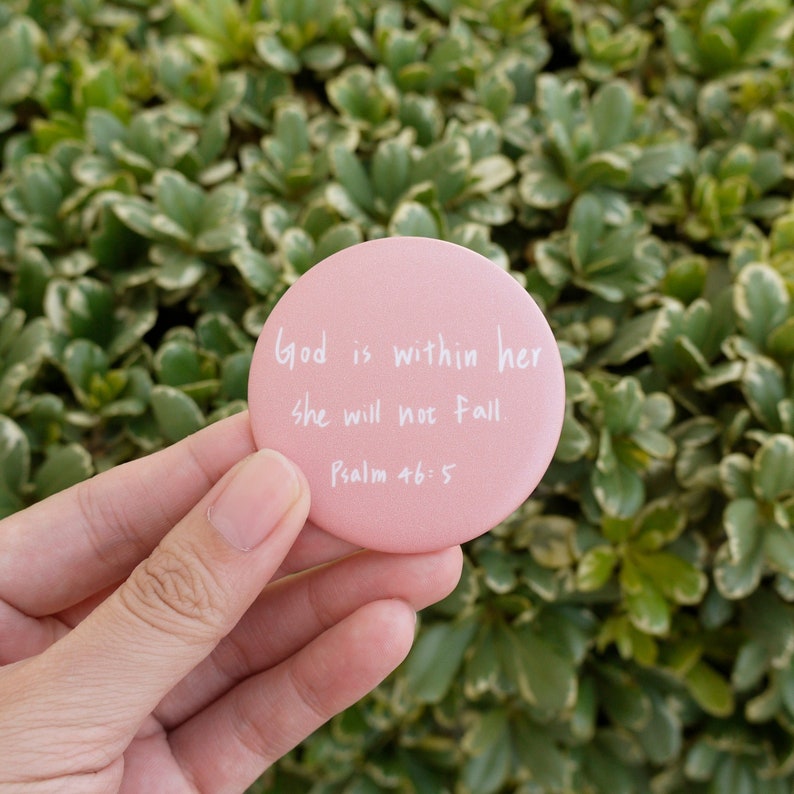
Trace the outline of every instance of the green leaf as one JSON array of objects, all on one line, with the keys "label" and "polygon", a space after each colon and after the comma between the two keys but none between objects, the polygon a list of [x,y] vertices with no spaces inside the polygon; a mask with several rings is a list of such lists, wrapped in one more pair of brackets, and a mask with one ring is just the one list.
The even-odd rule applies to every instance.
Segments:
[{"label": "green leaf", "polygon": [[342,45],[330,42],[322,42],[306,48],[302,53],[302,60],[309,69],[319,72],[329,72],[343,64],[346,56],[346,51]]},{"label": "green leaf", "polygon": [[617,562],[617,554],[613,546],[597,546],[588,550],[582,557],[577,568],[576,582],[579,589],[586,592],[596,590],[604,586],[611,577]]},{"label": "green leaf", "polygon": [[633,532],[635,523],[632,517],[619,517],[607,514],[602,517],[602,532],[604,537],[614,544],[621,544],[628,540]]},{"label": "green leaf", "polygon": [[645,397],[643,402],[641,411],[642,417],[640,424],[642,428],[651,428],[657,430],[663,430],[671,423],[675,415],[675,406],[672,400],[668,394],[661,392],[653,392]]},{"label": "green leaf", "polygon": [[723,521],[726,532],[728,536],[731,558],[737,561],[753,553],[761,541],[764,523],[759,506],[753,499],[745,498],[740,498],[729,503],[724,514]]},{"label": "green leaf", "polygon": [[317,241],[314,253],[315,260],[320,261],[337,252],[362,242],[363,238],[361,230],[358,225],[351,223],[337,223],[322,234]]},{"label": "green leaf", "polygon": [[252,352],[242,351],[228,356],[223,362],[221,376],[221,388],[224,396],[228,401],[239,400],[246,400],[248,393],[248,378],[252,356]]},{"label": "green leaf", "polygon": [[[680,176],[694,165],[696,156],[695,149],[688,143],[682,142],[653,144],[642,148],[640,154],[632,163],[631,175],[627,184],[627,188],[635,190],[642,189],[654,189],[667,184],[672,180]],[[686,294],[693,294],[690,289]]]},{"label": "green leaf", "polygon": [[135,300],[131,300],[127,305],[119,308],[116,317],[115,333],[107,348],[108,358],[112,361],[116,361],[118,357],[128,352],[140,342],[148,331],[153,328],[157,320],[157,312],[152,299],[151,293],[140,293]]},{"label": "green leaf", "polygon": [[109,367],[108,359],[104,350],[96,344],[88,340],[79,339],[72,342],[65,348],[63,356],[63,363],[67,377],[79,399],[84,405],[88,400],[92,377],[106,374]]},{"label": "green leaf", "polygon": [[463,689],[466,697],[473,700],[480,698],[485,692],[491,692],[495,690],[501,673],[500,661],[494,635],[495,631],[491,622],[487,622],[478,634],[465,660]]},{"label": "green leaf", "polygon": [[615,329],[615,334],[607,348],[600,355],[599,359],[608,364],[624,364],[639,355],[647,351],[651,343],[651,333],[657,319],[657,311],[647,311],[622,323]]},{"label": "green leaf", "polygon": [[596,684],[592,676],[585,673],[580,677],[576,701],[572,711],[569,725],[573,735],[576,739],[588,741],[592,739],[595,733],[599,710],[598,705],[598,696]]},{"label": "green leaf", "polygon": [[258,37],[255,43],[256,52],[263,61],[278,71],[289,74],[294,74],[300,71],[301,62],[297,55],[288,49],[276,35]]},{"label": "green leaf", "polygon": [[29,477],[30,471],[30,449],[28,440],[20,426],[9,417],[0,415],[0,512],[4,517],[22,506],[19,496]]},{"label": "green leaf", "polygon": [[770,502],[792,496],[794,489],[794,438],[787,435],[777,434],[768,438],[760,447],[753,460],[753,483],[754,491],[760,499]]},{"label": "green leaf", "polygon": [[607,667],[603,671],[603,675],[601,683],[603,707],[613,722],[627,729],[634,730],[639,730],[646,726],[651,713],[651,702],[648,696],[638,684],[622,671]]},{"label": "green leaf", "polygon": [[239,351],[248,351],[252,349],[251,339],[227,316],[223,313],[213,312],[201,316],[194,327],[200,346],[207,349],[222,358]]},{"label": "green leaf", "polygon": [[430,703],[439,703],[449,690],[462,662],[464,654],[470,645],[477,627],[476,621],[464,620],[459,622],[441,623],[423,628],[403,668],[407,687],[411,696],[421,702]]},{"label": "green leaf", "polygon": [[435,216],[425,205],[411,201],[404,201],[398,207],[394,213],[389,224],[389,234],[396,236],[406,236],[436,238],[440,237],[440,231]]},{"label": "green leaf", "polygon": [[331,161],[336,178],[357,205],[368,212],[374,212],[375,206],[375,196],[366,171],[359,158],[351,150],[344,146],[335,146],[331,152]]},{"label": "green leaf", "polygon": [[735,500],[753,499],[752,475],[753,463],[747,456],[735,453],[726,456],[721,460],[719,465],[720,481],[728,497]]},{"label": "green leaf", "polygon": [[577,678],[573,662],[548,642],[543,634],[528,626],[516,628],[502,626],[497,635],[497,647],[502,669],[509,673],[511,681],[517,684],[522,697],[542,711],[557,714],[575,701]]},{"label": "green leaf", "polygon": [[393,207],[397,201],[409,187],[411,183],[411,156],[408,142],[403,137],[381,142],[375,152],[372,162],[372,186],[376,195],[385,202],[387,207]]},{"label": "green leaf", "polygon": [[734,695],[729,683],[712,667],[703,661],[699,661],[685,674],[685,682],[689,692],[697,703],[709,714],[719,717],[726,717],[733,713],[734,707]]},{"label": "green leaf", "polygon": [[794,354],[794,317],[789,316],[786,320],[774,329],[770,334],[767,340],[767,348],[770,353],[777,358],[784,359]]},{"label": "green leaf", "polygon": [[74,443],[62,446],[53,446],[47,449],[46,458],[36,472],[34,478],[35,491],[37,499],[42,499],[67,488],[90,477],[94,470],[92,458],[88,451],[78,444]]},{"label": "green leaf", "polygon": [[154,179],[156,202],[161,211],[189,235],[198,234],[204,211],[204,207],[206,199],[203,191],[196,185],[188,180],[179,172],[167,170],[162,170],[157,172]]},{"label": "green leaf", "polygon": [[294,227],[289,229],[283,234],[279,243],[279,250],[283,257],[296,272],[300,274],[304,273],[317,261],[314,242],[308,234],[301,229]]},{"label": "green leaf", "polygon": [[768,652],[770,662],[775,669],[782,669],[789,667],[794,653],[794,611],[790,602],[784,602],[770,590],[764,590],[755,594],[744,602],[742,606],[743,616],[741,629],[756,641],[763,644]]},{"label": "green leaf", "polygon": [[673,762],[680,754],[683,741],[683,733],[681,719],[674,706],[660,697],[652,697],[652,710],[650,718],[645,725],[639,732],[639,739],[648,758],[654,764],[661,765]]},{"label": "green leaf", "polygon": [[40,63],[38,52],[44,38],[40,29],[31,18],[24,16],[14,16],[10,20],[4,19],[5,29],[0,32],[0,47],[5,56],[0,67],[0,102],[14,104],[24,100],[35,84]]},{"label": "green leaf", "polygon": [[429,145],[440,137],[444,124],[444,117],[438,101],[434,96],[424,96],[416,94],[408,94],[402,96],[399,112],[399,118],[405,128],[416,132],[419,144],[425,146]]},{"label": "green leaf", "polygon": [[173,340],[164,343],[158,350],[154,358],[154,367],[160,381],[166,385],[175,386],[181,386],[204,380],[208,375],[202,365],[202,361],[196,348],[183,340]]},{"label": "green leaf", "polygon": [[197,219],[199,231],[204,234],[224,228],[232,224],[240,224],[239,218],[249,199],[247,191],[234,185],[226,184],[213,189],[206,197],[201,196],[201,213]]},{"label": "green leaf", "polygon": [[159,266],[155,276],[155,280],[158,286],[164,290],[173,291],[189,289],[197,285],[206,272],[206,266],[203,260],[193,254],[187,253],[169,245],[154,246],[149,253],[153,262]]},{"label": "green leaf", "polygon": [[515,168],[511,160],[503,155],[495,154],[481,159],[475,162],[470,169],[470,176],[474,181],[473,189],[478,193],[489,195],[511,181],[515,173]]},{"label": "green leaf", "polygon": [[[734,600],[744,598],[755,591],[759,584],[764,571],[764,565],[763,546],[760,544],[753,552],[737,560],[731,560],[727,553],[718,554],[714,572],[714,579],[720,594],[727,599]],[[726,551],[728,547],[723,547]]]},{"label": "green leaf", "polygon": [[539,728],[537,723],[521,715],[511,722],[511,735],[514,751],[526,775],[544,791],[559,791],[570,790],[572,773],[574,765],[569,755],[556,744],[553,736]]},{"label": "green leaf", "polygon": [[782,370],[775,361],[761,356],[755,356],[747,364],[744,369],[741,381],[742,389],[749,406],[766,427],[772,430],[780,430],[779,404],[787,395]]},{"label": "green leaf", "polygon": [[756,686],[764,676],[769,666],[769,653],[761,642],[749,641],[742,646],[737,654],[730,681],[739,692],[744,692]]},{"label": "green leaf", "polygon": [[59,332],[75,338],[82,337],[89,339],[101,345],[106,343],[111,337],[113,327],[114,297],[110,287],[96,280],[88,278],[82,278],[70,283],[54,280],[49,284],[45,300],[45,309],[53,325]]},{"label": "green leaf", "polygon": [[687,754],[685,764],[686,773],[689,778],[696,781],[707,781],[711,779],[715,768],[720,758],[720,750],[710,741],[710,737],[705,736],[700,740],[695,742]]},{"label": "green leaf", "polygon": [[587,453],[591,445],[591,439],[586,427],[575,418],[571,406],[567,407],[561,435],[555,454],[555,459],[564,462],[572,462],[580,459]]},{"label": "green leaf", "polygon": [[354,65],[326,82],[326,91],[330,102],[342,115],[354,120],[357,124],[367,127],[378,125],[385,121],[391,113],[395,99],[393,94],[379,77],[379,75],[363,65]]},{"label": "green leaf", "polygon": [[642,414],[645,400],[640,383],[636,378],[628,377],[622,379],[608,394],[604,402],[604,422],[610,433],[615,435],[632,433],[638,428]]},{"label": "green leaf", "polygon": [[583,163],[578,167],[577,182],[583,189],[598,186],[621,187],[627,182],[631,174],[631,161],[626,157],[611,151],[593,154]]},{"label": "green leaf", "polygon": [[123,224],[138,234],[149,239],[158,239],[159,235],[153,224],[153,220],[156,214],[155,208],[145,200],[137,197],[128,197],[119,199],[110,205],[114,213]]},{"label": "green leaf", "polygon": [[763,546],[767,561],[771,568],[794,578],[794,533],[790,527],[785,528],[775,525],[771,525],[766,528]]},{"label": "green leaf", "polygon": [[662,460],[670,459],[674,456],[676,449],[675,442],[665,434],[659,431],[651,429],[639,429],[631,434],[631,439],[637,447],[652,457]]},{"label": "green leaf", "polygon": [[623,590],[625,606],[632,624],[641,631],[653,635],[664,635],[668,633],[670,624],[670,608],[662,593],[648,576],[640,572],[636,566],[629,561],[625,561],[621,571],[621,585]]},{"label": "green leaf", "polygon": [[431,182],[435,185],[440,203],[444,205],[462,195],[468,184],[471,161],[471,154],[469,144],[464,138],[458,137],[442,141],[428,148],[420,159],[416,160],[411,178],[414,183]]},{"label": "green leaf", "polygon": [[15,113],[1,106],[0,107],[0,134],[14,127],[16,121],[16,117]]},{"label": "green leaf", "polygon": [[634,99],[628,84],[618,81],[607,84],[599,89],[593,99],[590,114],[594,133],[601,149],[609,149],[622,142],[627,140],[634,113]]},{"label": "green leaf", "polygon": [[664,552],[656,552],[648,554],[634,553],[633,559],[638,568],[642,571],[667,598],[678,604],[696,604],[700,602],[706,591],[708,584],[708,580],[704,573],[685,560],[673,554]]},{"label": "green leaf", "polygon": [[714,573],[715,581],[720,592],[725,598],[734,599],[745,597],[757,587],[763,572],[764,557],[763,553],[764,523],[757,503],[753,499],[741,498],[729,503],[724,513],[723,524],[729,541],[718,552]]},{"label": "green leaf", "polygon": [[462,768],[462,779],[464,790],[473,794],[492,794],[500,790],[509,775],[512,764],[512,753],[509,728],[506,713],[501,710],[494,710],[481,715],[464,737],[464,746],[468,751],[469,757]]},{"label": "green leaf", "polygon": [[586,748],[581,767],[582,772],[588,781],[592,781],[593,786],[597,791],[612,794],[633,794],[636,790],[631,768],[628,763],[634,759],[621,757],[615,753],[615,749],[612,745],[620,741],[614,733],[605,733],[605,737],[598,741],[590,743]]},{"label": "green leaf", "polygon": [[575,267],[582,270],[591,258],[591,253],[597,241],[602,237],[605,227],[603,219],[603,207],[597,197],[590,193],[584,193],[575,200],[571,209],[568,223],[571,236],[571,257]]},{"label": "green leaf", "polygon": [[164,385],[157,385],[151,391],[151,406],[159,430],[164,439],[169,443],[177,441],[201,429],[205,423],[205,419],[198,405],[188,396],[178,389]]},{"label": "green leaf", "polygon": [[706,280],[708,268],[708,261],[704,256],[689,255],[680,257],[671,263],[664,278],[662,286],[664,293],[680,301],[685,304],[689,304],[702,295]]},{"label": "green leaf", "polygon": [[244,246],[233,251],[230,257],[231,261],[240,273],[247,285],[260,295],[267,295],[277,282],[278,278],[278,271],[269,258],[262,253],[248,246]]},{"label": "green leaf", "polygon": [[642,505],[645,498],[645,487],[641,477],[634,471],[619,461],[611,470],[604,472],[597,469],[593,469],[590,476],[593,492],[599,504],[604,511],[612,515],[620,517],[629,517],[635,515]]},{"label": "green leaf", "polygon": [[27,371],[34,373],[41,363],[52,351],[52,330],[48,322],[43,318],[36,318],[25,325],[10,344],[4,356],[6,366],[13,366],[17,364],[24,364]]},{"label": "green leaf", "polygon": [[737,278],[734,293],[734,306],[739,323],[744,331],[760,350],[764,350],[769,334],[788,317],[790,303],[785,283],[776,270],[766,264],[750,264],[741,270]]},{"label": "green leaf", "polygon": [[634,546],[645,551],[655,551],[672,542],[682,533],[686,525],[686,515],[678,508],[666,500],[657,500],[647,505],[643,510],[637,523]]},{"label": "green leaf", "polygon": [[537,104],[546,119],[560,121],[566,128],[573,125],[572,109],[574,103],[571,93],[557,75],[550,73],[542,73],[537,80]]},{"label": "green leaf", "polygon": [[25,159],[20,167],[20,179],[19,188],[22,192],[26,208],[37,215],[52,218],[56,217],[64,197],[61,170],[56,162],[34,155]]},{"label": "green leaf", "polygon": [[126,138],[126,127],[115,114],[105,109],[95,107],[89,109],[86,115],[85,125],[87,133],[97,151],[104,156],[112,156],[111,143]]},{"label": "green leaf", "polygon": [[515,562],[512,558],[496,549],[485,549],[476,557],[481,569],[484,581],[487,587],[495,593],[510,593],[515,587],[517,579]]},{"label": "green leaf", "polygon": [[[52,265],[38,248],[28,248],[17,257],[16,274],[16,286],[14,303],[27,314],[32,317],[42,314],[44,306],[44,297],[47,291],[47,286],[53,275]],[[6,256],[11,260],[12,247],[5,255],[0,244],[0,258]],[[0,215],[0,233],[2,230],[2,219]]]},{"label": "green leaf", "polygon": [[201,255],[224,255],[246,245],[247,241],[245,227],[241,222],[230,222],[201,232],[195,239],[195,250]]},{"label": "green leaf", "polygon": [[18,363],[6,367],[0,376],[0,412],[10,412],[18,400],[23,387],[31,378],[32,373],[26,364]]},{"label": "green leaf", "polygon": [[519,183],[519,193],[523,201],[530,206],[540,209],[553,209],[561,206],[573,197],[574,191],[568,181],[561,176],[549,171],[536,170],[525,173]]},{"label": "green leaf", "polygon": [[[571,547],[576,528],[575,522],[568,517],[549,514],[534,517],[528,520],[524,526],[530,536],[531,550],[533,558],[546,568],[557,569],[567,568],[571,563],[573,559]],[[499,550],[497,554],[510,566],[514,566],[510,556]]]}]

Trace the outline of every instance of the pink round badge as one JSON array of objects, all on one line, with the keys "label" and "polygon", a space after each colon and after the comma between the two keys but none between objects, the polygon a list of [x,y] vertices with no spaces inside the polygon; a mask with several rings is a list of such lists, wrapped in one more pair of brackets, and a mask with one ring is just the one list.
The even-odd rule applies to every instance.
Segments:
[{"label": "pink round badge", "polygon": [[270,314],[256,346],[249,381],[250,416],[256,444],[280,451],[300,465],[311,487],[311,521],[333,535],[363,547],[392,552],[416,552],[444,548],[482,535],[513,512],[536,487],[552,459],[561,431],[565,404],[563,370],[556,342],[540,309],[513,277],[482,256],[457,245],[432,239],[403,237],[375,240],[348,248],[315,265],[288,290]]}]

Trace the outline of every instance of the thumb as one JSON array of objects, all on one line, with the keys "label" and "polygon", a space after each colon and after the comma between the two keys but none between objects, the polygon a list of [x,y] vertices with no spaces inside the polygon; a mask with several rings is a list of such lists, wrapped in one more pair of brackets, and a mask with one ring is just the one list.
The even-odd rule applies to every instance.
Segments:
[{"label": "thumb", "polygon": [[100,725],[108,743],[126,746],[141,723],[163,697],[228,634],[279,567],[303,525],[308,511],[308,488],[302,474],[284,457],[272,451],[259,451],[235,466],[132,573],[131,577],[74,630],[39,657],[48,669],[37,674],[35,691],[43,681],[50,690],[48,698],[50,730],[52,714],[59,714],[59,724],[92,724],[94,743]]}]

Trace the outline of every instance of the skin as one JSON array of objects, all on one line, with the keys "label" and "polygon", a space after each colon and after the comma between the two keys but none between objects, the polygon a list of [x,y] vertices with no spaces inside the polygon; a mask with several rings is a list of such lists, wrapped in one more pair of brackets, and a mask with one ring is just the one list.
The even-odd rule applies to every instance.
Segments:
[{"label": "skin", "polygon": [[367,694],[404,659],[413,641],[416,611],[448,595],[459,580],[462,558],[460,548],[414,555],[392,555],[354,549],[306,523],[310,495],[304,477],[285,460],[292,477],[249,488],[234,503],[235,516],[261,520],[289,487],[288,508],[273,521],[264,540],[246,552],[227,542],[211,518],[235,484],[272,470],[272,460],[254,450],[247,414],[235,415],[158,453],[110,470],[0,522],[0,793],[13,794],[168,791],[172,794],[242,792],[271,764],[331,717]]}]

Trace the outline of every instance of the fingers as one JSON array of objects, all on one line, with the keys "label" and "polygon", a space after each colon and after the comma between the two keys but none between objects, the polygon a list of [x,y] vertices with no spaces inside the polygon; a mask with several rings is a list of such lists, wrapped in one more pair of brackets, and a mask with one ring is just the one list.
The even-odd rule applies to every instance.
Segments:
[{"label": "fingers", "polygon": [[[83,748],[82,761],[90,764],[98,746],[104,754],[123,751],[138,726],[170,689],[211,652],[221,638],[230,631],[279,567],[306,519],[309,497],[305,480],[292,464],[275,452],[258,452],[236,466],[162,541],[152,554],[134,570],[129,579],[69,634],[22,668],[21,694],[8,705],[25,728],[27,743],[49,735],[53,713],[58,715],[59,725],[75,725],[72,737]],[[85,705],[85,692],[91,692],[91,707]],[[12,759],[0,758],[0,768]]]},{"label": "fingers", "polygon": [[68,627],[55,618],[36,619],[23,614],[12,607],[0,601],[0,666],[7,665],[40,653],[68,632]]},{"label": "fingers", "polygon": [[401,599],[417,611],[443,598],[453,590],[460,577],[462,562],[460,546],[432,553],[396,555],[365,551],[350,556],[335,563],[282,580],[270,586],[252,606],[230,635],[223,639],[213,653],[185,678],[158,706],[155,716],[167,728],[174,728],[244,679],[280,663],[309,643],[330,627],[342,621],[368,603],[388,599]]},{"label": "fingers", "polygon": [[278,578],[334,560],[357,551],[358,547],[331,535],[309,522],[308,520],[287,557],[274,578]]},{"label": "fingers", "polygon": [[0,598],[29,616],[52,614],[78,602],[102,588],[123,579],[231,466],[255,450],[246,412],[223,420],[160,452],[114,468],[0,522]]},{"label": "fingers", "polygon": [[278,666],[240,684],[234,690],[171,734],[172,752],[197,790],[233,794],[243,790],[270,764],[296,745],[332,716],[351,705],[380,683],[406,656],[413,641],[415,614],[410,606],[398,599],[368,604],[324,633],[297,654]]}]

